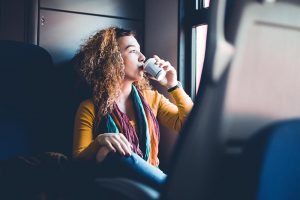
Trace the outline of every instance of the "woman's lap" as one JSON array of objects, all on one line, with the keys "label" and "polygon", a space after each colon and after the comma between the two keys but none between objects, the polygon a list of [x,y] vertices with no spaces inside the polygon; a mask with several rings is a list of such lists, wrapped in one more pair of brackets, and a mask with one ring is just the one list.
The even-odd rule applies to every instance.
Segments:
[{"label": "woman's lap", "polygon": [[161,189],[165,182],[167,176],[157,167],[151,165],[144,160],[133,152],[131,156],[122,156],[117,153],[111,153],[98,165],[99,171],[98,175],[106,177],[123,177],[138,181],[144,183],[153,187],[157,189]]}]

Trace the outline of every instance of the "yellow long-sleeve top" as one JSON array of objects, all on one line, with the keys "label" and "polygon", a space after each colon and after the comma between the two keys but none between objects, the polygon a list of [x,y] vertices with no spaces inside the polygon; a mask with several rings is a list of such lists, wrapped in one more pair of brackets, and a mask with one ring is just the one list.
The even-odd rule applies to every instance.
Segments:
[{"label": "yellow long-sleeve top", "polygon": [[[171,103],[170,101],[157,91],[153,90],[145,90],[141,91],[143,96],[149,105],[157,119],[159,123],[171,129],[179,131],[193,106],[193,103],[191,99],[185,92],[182,88],[178,88],[169,93],[173,99],[175,104]],[[73,157],[79,159],[88,159],[86,160],[95,159],[96,154],[99,147],[98,143],[94,141],[93,135],[98,135],[93,133],[93,125],[95,116],[94,103],[89,99],[82,102],[79,107],[76,114],[75,119],[74,129],[73,146]],[[129,121],[135,129],[136,126],[136,120]]]}]

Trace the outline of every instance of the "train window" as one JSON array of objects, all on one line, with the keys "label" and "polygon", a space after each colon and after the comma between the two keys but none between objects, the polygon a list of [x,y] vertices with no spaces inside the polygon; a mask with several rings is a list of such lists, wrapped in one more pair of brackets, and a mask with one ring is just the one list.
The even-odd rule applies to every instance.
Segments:
[{"label": "train window", "polygon": [[202,71],[204,61],[206,45],[207,27],[207,25],[200,25],[192,28],[192,67],[192,74],[194,79],[193,82],[196,85],[192,86],[195,88],[195,94],[198,91],[200,83]]},{"label": "train window", "polygon": [[210,3],[210,0],[195,0],[195,9],[198,10],[202,8],[208,8]]},{"label": "train window", "polygon": [[199,5],[200,7],[199,3],[199,0],[195,0],[195,9],[198,10],[199,10]]},{"label": "train window", "polygon": [[204,0],[203,2],[203,6],[204,8],[208,8],[210,4],[210,0]]},{"label": "train window", "polygon": [[183,83],[185,89],[194,100],[200,84],[205,53],[207,30],[209,26],[208,20],[210,0],[197,0],[191,1],[179,0],[179,15],[180,19],[179,34],[179,78]]}]

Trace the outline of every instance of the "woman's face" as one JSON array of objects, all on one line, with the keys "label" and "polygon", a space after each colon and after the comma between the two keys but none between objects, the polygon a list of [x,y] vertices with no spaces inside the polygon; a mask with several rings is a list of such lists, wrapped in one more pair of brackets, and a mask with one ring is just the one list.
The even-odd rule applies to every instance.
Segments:
[{"label": "woman's face", "polygon": [[145,60],[145,56],[140,52],[140,46],[134,36],[123,36],[118,39],[118,42],[125,67],[125,78],[126,80],[135,81],[141,80],[143,77],[143,66]]}]

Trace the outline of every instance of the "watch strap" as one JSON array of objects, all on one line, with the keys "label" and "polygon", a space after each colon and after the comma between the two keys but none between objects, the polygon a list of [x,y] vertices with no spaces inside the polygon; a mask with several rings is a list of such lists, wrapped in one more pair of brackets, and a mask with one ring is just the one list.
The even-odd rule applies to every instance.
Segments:
[{"label": "watch strap", "polygon": [[176,85],[172,87],[167,90],[169,92],[171,92],[178,88],[182,88],[182,84],[178,81],[177,85]]}]

